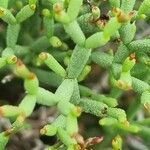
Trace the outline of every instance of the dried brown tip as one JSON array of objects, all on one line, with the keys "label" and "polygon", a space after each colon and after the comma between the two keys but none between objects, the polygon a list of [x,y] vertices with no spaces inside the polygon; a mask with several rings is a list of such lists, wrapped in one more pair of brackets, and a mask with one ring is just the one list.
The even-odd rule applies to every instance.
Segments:
[{"label": "dried brown tip", "polygon": [[97,26],[101,28],[104,28],[107,22],[106,20],[98,20],[96,23]]},{"label": "dried brown tip", "polygon": [[34,73],[30,72],[27,78],[30,80],[32,80],[36,78],[36,75]]},{"label": "dried brown tip", "polygon": [[14,128],[9,128],[11,129],[6,130],[4,134],[6,136],[8,136],[12,134],[14,130]]},{"label": "dried brown tip", "polygon": [[135,15],[136,14],[135,11],[131,11],[128,15],[129,19],[132,19]]},{"label": "dried brown tip", "polygon": [[149,112],[150,110],[150,103],[146,102],[145,104],[144,102],[144,106]]},{"label": "dried brown tip", "polygon": [[17,59],[16,65],[19,66],[21,66],[25,64],[19,59]]},{"label": "dried brown tip", "polygon": [[73,137],[77,142],[78,144],[83,145],[84,145],[84,139],[79,133],[75,133],[72,135],[72,139]]},{"label": "dried brown tip", "polygon": [[136,61],[136,55],[137,54],[133,53],[131,54],[130,54],[129,58],[130,60],[134,60],[135,59]]},{"label": "dried brown tip", "polygon": [[53,5],[53,9],[55,13],[60,13],[63,9],[62,5],[59,3],[57,3]]},{"label": "dried brown tip", "polygon": [[130,20],[129,16],[124,13],[121,9],[117,8],[113,8],[112,12],[113,10],[113,12],[116,16],[119,23],[124,23]]},{"label": "dried brown tip", "polygon": [[128,15],[127,17],[123,12],[120,12],[117,16],[118,22],[123,23],[127,22],[128,21],[129,21]]},{"label": "dried brown tip", "polygon": [[89,146],[97,144],[103,141],[103,137],[95,137],[87,139],[85,143],[85,147],[89,147]]}]

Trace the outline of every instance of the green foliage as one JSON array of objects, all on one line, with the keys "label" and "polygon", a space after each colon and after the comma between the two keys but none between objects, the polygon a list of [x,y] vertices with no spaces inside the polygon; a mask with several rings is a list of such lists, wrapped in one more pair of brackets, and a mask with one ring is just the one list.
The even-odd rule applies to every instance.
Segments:
[{"label": "green foliage", "polygon": [[[48,108],[55,107],[58,111],[59,116],[50,123],[48,122],[40,130],[40,135],[53,136],[57,135],[57,143],[49,148],[54,150],[63,148],[69,150],[81,150],[101,142],[100,137],[90,138],[86,140],[79,134],[80,128],[78,120],[82,112],[90,114],[99,118],[99,124],[104,135],[104,143],[100,144],[100,148],[105,149],[110,147],[110,140],[112,141],[111,146],[114,150],[122,149],[125,138],[128,134],[135,134],[143,139],[143,142],[148,145],[147,139],[150,139],[150,125],[149,116],[145,112],[150,110],[150,92],[149,79],[150,67],[149,63],[150,41],[149,37],[136,40],[136,31],[138,31],[137,22],[149,15],[150,9],[150,0],[144,0],[138,9],[136,6],[136,13],[134,13],[134,7],[137,1],[135,0],[110,0],[105,2],[94,0],[89,1],[77,0],[29,0],[27,3],[21,0],[16,3],[6,0],[0,0],[0,17],[2,24],[0,36],[0,48],[1,52],[0,63],[1,70],[5,70],[11,72],[14,78],[21,78],[24,82],[25,96],[19,102],[18,106],[8,104],[0,106],[0,117],[10,119],[11,127],[5,130],[0,129],[0,150],[2,150],[6,147],[11,135],[20,131],[23,127],[27,117],[31,116],[37,103]],[[86,86],[89,80],[85,80],[94,69],[94,65],[101,69],[106,70],[108,77],[108,84],[110,93],[106,94],[98,91],[96,92]],[[121,106],[119,101],[122,93],[131,93],[131,91],[135,93],[134,98],[134,102],[129,101],[125,108]],[[144,121],[139,121],[136,115],[138,110],[144,110]],[[102,9],[104,3],[109,6],[109,14],[102,15],[106,12]]]}]

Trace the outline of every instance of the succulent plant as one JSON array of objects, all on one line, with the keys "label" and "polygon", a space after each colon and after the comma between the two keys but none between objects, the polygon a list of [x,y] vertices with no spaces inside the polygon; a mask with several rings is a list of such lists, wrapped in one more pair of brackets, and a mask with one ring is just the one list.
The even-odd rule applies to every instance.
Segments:
[{"label": "succulent plant", "polygon": [[[149,66],[150,38],[146,37],[142,39],[136,39],[135,36],[138,29],[137,22],[144,19],[149,18],[150,6],[150,0],[145,0],[141,2],[140,6],[133,7],[139,2],[135,0],[110,0],[106,1],[98,0],[31,0],[27,1],[21,0],[0,0],[0,16],[2,28],[2,32],[0,32],[0,48],[1,52],[0,63],[1,70],[6,69],[12,73],[17,78],[21,78],[24,82],[25,95],[18,105],[12,105],[8,104],[0,106],[0,117],[9,119],[12,123],[11,127],[5,130],[1,130],[0,137],[0,150],[5,149],[10,137],[24,128],[26,119],[31,116],[37,104],[51,108],[56,107],[59,113],[58,117],[51,123],[47,122],[39,131],[41,135],[52,136],[57,136],[58,142],[52,146],[47,147],[50,150],[60,149],[75,150],[81,150],[88,149],[89,146],[101,143],[103,149],[111,146],[103,144],[112,140],[112,148],[115,150],[121,150],[124,143],[124,137],[129,134],[139,136],[148,146],[150,137],[150,118],[146,117],[142,120],[138,120],[136,117],[137,112],[143,108],[150,113],[150,88],[149,75],[150,71]],[[99,118],[98,124],[104,129],[109,130],[105,134],[101,134],[100,137],[92,137],[87,140],[80,134],[78,120],[83,113],[91,114]],[[91,78],[90,73],[93,69],[92,64],[94,63],[107,71],[109,78],[110,93],[106,94],[101,92],[96,92],[88,87],[85,83],[87,77]],[[121,108],[118,101],[121,94],[130,91],[135,91],[134,101],[130,103],[127,110]],[[52,86],[56,91],[47,90],[46,86],[42,86],[42,82]],[[117,42],[116,47],[112,49],[111,44],[116,40]],[[110,129],[114,131],[109,133]],[[107,4],[104,7],[103,3]]]}]

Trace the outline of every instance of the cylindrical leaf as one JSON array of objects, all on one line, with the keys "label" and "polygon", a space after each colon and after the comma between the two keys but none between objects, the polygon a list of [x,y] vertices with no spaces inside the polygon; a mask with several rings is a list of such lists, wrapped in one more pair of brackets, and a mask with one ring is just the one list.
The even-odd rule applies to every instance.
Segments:
[{"label": "cylindrical leaf", "polygon": [[83,0],[70,0],[69,3],[68,10],[67,8],[67,13],[70,18],[70,22],[71,21],[75,20],[78,15],[80,8],[82,4]]},{"label": "cylindrical leaf", "polygon": [[30,116],[34,109],[36,102],[36,96],[34,95],[26,95],[23,99],[19,105],[19,109],[21,109],[26,117]]},{"label": "cylindrical leaf", "polygon": [[65,70],[58,62],[52,55],[44,52],[42,52],[39,56],[40,59],[43,60],[44,60],[45,64],[57,74],[63,77],[67,76],[66,75],[66,71]]},{"label": "cylindrical leaf", "polygon": [[99,117],[102,117],[106,115],[108,106],[105,104],[101,102],[95,101],[90,99],[84,98],[85,99],[81,99],[79,106],[81,106],[82,109],[87,113],[89,113]]},{"label": "cylindrical leaf", "polygon": [[53,106],[57,104],[57,102],[62,98],[60,98],[56,95],[49,91],[42,88],[40,88],[38,89],[37,98],[37,103],[40,104],[48,106]]},{"label": "cylindrical leaf", "polygon": [[22,8],[18,13],[16,16],[17,21],[18,23],[22,22],[32,16],[34,13],[36,6],[35,4],[32,4],[32,6],[27,5]]},{"label": "cylindrical leaf", "polygon": [[98,51],[94,52],[93,52],[91,56],[92,60],[93,61],[102,67],[107,68],[111,66],[113,61],[113,56],[110,55],[106,53]]},{"label": "cylindrical leaf", "polygon": [[69,35],[74,42],[79,45],[84,45],[86,38],[85,40],[85,36],[80,27],[78,23],[76,22],[78,21],[74,21],[66,25],[64,25],[65,32]]},{"label": "cylindrical leaf", "polygon": [[92,35],[88,38],[87,39],[85,42],[85,47],[88,48],[97,48],[104,45],[109,41],[110,37],[109,35],[108,37],[103,35],[105,34],[102,32],[98,32]]},{"label": "cylindrical leaf", "polygon": [[107,111],[108,116],[115,118],[120,122],[124,122],[127,121],[126,114],[124,110],[117,108],[108,108]]},{"label": "cylindrical leaf", "polygon": [[9,24],[7,28],[7,46],[13,48],[14,48],[17,42],[18,36],[20,29],[20,25],[18,24],[13,25]]},{"label": "cylindrical leaf", "polygon": [[27,93],[33,95],[37,94],[39,85],[39,82],[35,74],[31,73],[30,73],[28,78],[25,79],[24,84],[25,89]]},{"label": "cylindrical leaf", "polygon": [[69,79],[70,78],[77,78],[80,74],[84,68],[88,60],[91,53],[91,49],[87,49],[78,45],[74,48],[73,53],[74,54],[72,54],[70,62],[67,69]]},{"label": "cylindrical leaf", "polygon": [[150,50],[150,39],[143,39],[141,40],[137,40],[132,42],[128,45],[128,49],[129,48],[131,52],[138,51],[149,52]]},{"label": "cylindrical leaf", "polygon": [[65,79],[57,89],[55,93],[58,97],[60,97],[62,101],[68,101],[66,102],[70,101],[72,95],[74,90],[75,80],[73,79]]},{"label": "cylindrical leaf", "polygon": [[62,128],[58,128],[58,135],[60,139],[67,147],[73,144],[76,144],[76,141],[70,137],[68,133],[63,129]]}]

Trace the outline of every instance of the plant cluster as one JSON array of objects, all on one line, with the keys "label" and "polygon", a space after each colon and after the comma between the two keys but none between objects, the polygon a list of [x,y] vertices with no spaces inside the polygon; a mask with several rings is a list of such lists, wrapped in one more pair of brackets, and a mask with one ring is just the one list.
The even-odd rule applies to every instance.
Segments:
[{"label": "plant cluster", "polygon": [[[56,106],[60,114],[52,123],[48,123],[39,130],[40,134],[50,136],[57,136],[58,142],[54,145],[47,148],[50,150],[60,149],[75,150],[81,150],[88,149],[89,146],[100,143],[101,144],[105,143],[105,139],[109,138],[112,142],[112,148],[115,150],[121,150],[124,136],[130,133],[141,137],[146,144],[150,138],[150,118],[148,117],[143,120],[137,120],[136,115],[137,111],[143,106],[145,110],[150,111],[150,99],[149,64],[150,38],[134,40],[137,28],[136,23],[140,20],[144,20],[150,11],[150,0],[144,0],[136,10],[134,8],[136,0],[109,0],[105,2],[101,0],[33,0],[26,1],[20,0],[0,0],[0,18],[2,22],[4,32],[0,33],[0,47],[1,51],[0,64],[0,69],[7,69],[12,72],[14,76],[21,78],[24,82],[25,95],[18,106],[9,105],[4,105],[0,106],[0,117],[8,118],[12,122],[12,127],[0,133],[0,150],[4,149],[11,136],[25,128],[24,125],[26,118],[30,116],[34,110],[37,103],[49,107]],[[109,75],[109,83],[111,90],[108,95],[94,91],[86,86],[83,82],[89,74],[92,69],[93,62],[102,68],[106,69]],[[99,117],[99,125],[109,131],[102,135],[85,140],[79,132],[79,128],[77,120],[82,114],[82,112],[89,113]],[[117,107],[119,95],[125,91],[135,91],[135,101],[130,104],[127,111]],[[38,84],[43,82],[56,88],[55,93],[45,89]],[[104,52],[103,48],[109,43],[117,40],[118,44],[113,51],[109,46]],[[102,14],[103,11],[101,7],[102,3],[106,3],[108,8],[107,14]],[[6,44],[4,41],[6,38]]]}]

